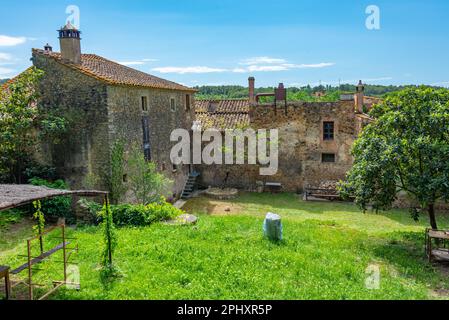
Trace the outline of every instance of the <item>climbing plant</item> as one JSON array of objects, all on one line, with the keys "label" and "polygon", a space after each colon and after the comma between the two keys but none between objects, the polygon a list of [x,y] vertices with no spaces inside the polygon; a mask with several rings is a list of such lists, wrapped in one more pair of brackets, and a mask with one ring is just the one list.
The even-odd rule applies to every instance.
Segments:
[{"label": "climbing plant", "polygon": [[43,253],[43,245],[42,238],[41,236],[45,228],[45,219],[44,215],[42,211],[42,206],[40,201],[35,201],[34,200],[33,205],[36,211],[34,212],[33,217],[37,220],[37,224],[33,227],[33,229],[38,237],[39,235],[41,253]]},{"label": "climbing plant", "polygon": [[102,221],[104,247],[103,250],[101,263],[104,270],[114,270],[113,259],[113,254],[117,245],[117,238],[113,221],[113,217],[112,212],[110,208],[109,200],[106,199],[102,210],[100,214],[102,218],[103,222]]}]

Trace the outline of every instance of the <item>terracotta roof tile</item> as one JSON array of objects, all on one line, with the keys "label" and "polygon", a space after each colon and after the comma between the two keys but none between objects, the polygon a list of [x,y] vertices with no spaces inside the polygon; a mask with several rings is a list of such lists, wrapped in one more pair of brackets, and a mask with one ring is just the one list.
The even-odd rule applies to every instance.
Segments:
[{"label": "terracotta roof tile", "polygon": [[183,91],[195,92],[196,90],[167,80],[156,77],[109,60],[94,54],[82,54],[81,63],[80,65],[69,63],[63,61],[60,53],[54,52],[49,53],[39,49],[33,49],[33,55],[41,55],[49,57],[66,66],[79,71],[87,75],[112,85],[121,85],[153,88],[158,89],[178,90]]},{"label": "terracotta roof tile", "polygon": [[242,100],[199,100],[195,102],[196,119],[201,122],[203,129],[209,129],[213,128],[221,130],[243,128],[248,127],[250,123],[249,114],[249,101],[241,99]]}]

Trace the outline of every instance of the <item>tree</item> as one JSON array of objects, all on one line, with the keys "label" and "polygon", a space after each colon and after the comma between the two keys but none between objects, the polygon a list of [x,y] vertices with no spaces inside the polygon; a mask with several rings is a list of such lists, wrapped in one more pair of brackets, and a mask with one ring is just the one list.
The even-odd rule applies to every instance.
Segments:
[{"label": "tree", "polygon": [[427,210],[432,228],[437,229],[437,223],[435,215],[435,203],[440,200],[449,201],[449,91],[445,89],[436,89],[424,86],[417,88],[408,88],[404,90],[390,95],[380,104],[374,107],[370,114],[375,120],[365,128],[355,144],[352,151],[355,161],[353,168],[348,174],[346,182],[342,184],[341,189],[343,195],[353,195],[357,204],[364,209],[370,204],[376,209],[389,209],[397,197],[399,192],[406,192],[410,198],[418,203],[422,210]]},{"label": "tree", "polygon": [[35,146],[36,136],[33,130],[35,126],[38,113],[36,105],[36,101],[38,96],[36,88],[38,81],[43,74],[43,72],[33,67],[24,72],[19,76],[8,83],[8,86],[0,92],[0,174],[12,182],[21,183],[21,177],[25,164],[29,158],[30,150]]},{"label": "tree", "polygon": [[132,147],[128,161],[129,183],[130,189],[139,203],[146,205],[154,202],[158,202],[163,194],[167,193],[172,182],[162,174],[157,173],[155,164],[146,160],[141,145],[136,144]]}]

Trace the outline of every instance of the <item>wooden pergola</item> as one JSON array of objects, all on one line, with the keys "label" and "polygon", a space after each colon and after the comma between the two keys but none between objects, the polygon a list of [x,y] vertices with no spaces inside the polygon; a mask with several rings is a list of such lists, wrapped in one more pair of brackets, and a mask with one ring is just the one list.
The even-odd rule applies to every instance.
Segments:
[{"label": "wooden pergola", "polygon": [[86,196],[84,197],[108,196],[108,192],[102,191],[98,191],[76,190],[78,191],[51,189],[43,186],[21,185],[0,185],[0,211],[16,208],[35,202],[33,201],[45,200],[61,196]]},{"label": "wooden pergola", "polygon": [[[54,288],[41,297],[39,300],[43,300],[60,287],[64,285],[77,285],[72,283],[67,283],[67,263],[70,256],[73,251],[77,251],[77,248],[69,252],[67,246],[71,244],[67,240],[65,230],[65,224],[51,228],[37,236],[27,240],[27,262],[23,265],[11,271],[9,266],[0,266],[0,278],[5,278],[5,284],[6,298],[9,298],[11,286],[9,274],[15,275],[20,273],[25,270],[28,270],[28,281],[24,282],[28,287],[29,300],[33,300],[33,292],[32,269],[33,265],[39,264],[57,252],[63,250],[64,281],[53,281]],[[52,189],[43,186],[21,185],[0,185],[0,212],[7,210],[21,207],[32,203],[35,201],[40,201],[62,196],[72,196],[91,197],[104,196],[106,204],[108,202],[108,192],[91,190],[92,191],[82,190],[75,190],[77,191]],[[46,252],[41,251],[41,254],[37,257],[32,257],[31,250],[31,246],[32,242],[38,240],[42,243],[42,237],[58,228],[61,228],[61,235],[62,243],[50,250]]]}]

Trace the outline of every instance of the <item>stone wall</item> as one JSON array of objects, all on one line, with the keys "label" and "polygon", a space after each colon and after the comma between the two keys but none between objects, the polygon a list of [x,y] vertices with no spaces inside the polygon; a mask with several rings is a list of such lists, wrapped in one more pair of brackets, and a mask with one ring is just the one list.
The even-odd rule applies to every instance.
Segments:
[{"label": "stone wall", "polygon": [[[307,186],[318,187],[323,181],[344,179],[353,162],[350,150],[358,134],[359,122],[354,111],[354,103],[350,101],[341,101],[333,103],[288,103],[287,114],[284,107],[278,106],[276,110],[273,105],[252,105],[250,112],[250,126],[254,129],[279,129],[279,169],[277,174],[273,176],[259,176],[259,166],[220,166],[216,165],[210,166],[201,165],[197,168],[202,174],[202,183],[206,186],[220,186],[228,175],[228,185],[251,190],[256,190],[257,181],[268,182],[281,182],[285,191],[300,192]],[[331,141],[324,141],[323,134],[323,125],[324,121],[333,121],[335,125],[335,138]],[[332,153],[336,155],[336,163],[322,163],[322,153]]]},{"label": "stone wall", "polygon": [[42,107],[62,113],[71,120],[71,131],[61,143],[54,145],[48,143],[42,144],[42,152],[37,155],[39,162],[56,167],[59,175],[64,177],[72,188],[84,188],[88,174],[94,174],[101,178],[98,182],[98,188],[105,189],[104,173],[109,171],[109,139],[108,132],[109,128],[107,104],[107,86],[101,82],[63,65],[50,58],[34,54],[33,59],[34,65],[45,72],[39,86],[41,95],[39,103]]},{"label": "stone wall", "polygon": [[[126,142],[128,151],[134,142],[140,146],[143,146],[143,131],[142,118],[146,115],[149,119],[151,156],[151,160],[157,164],[159,170],[164,173],[167,177],[174,181],[173,190],[174,194],[179,195],[185,184],[189,170],[189,166],[179,166],[175,172],[170,159],[170,152],[172,147],[175,143],[170,143],[170,136],[173,130],[180,128],[190,129],[192,125],[194,115],[192,107],[188,112],[185,108],[186,96],[189,92],[181,92],[169,90],[164,90],[115,86],[109,86],[107,90],[108,94],[109,124],[109,135],[111,143],[112,142],[122,137]],[[142,97],[146,97],[148,104],[148,111],[142,110]],[[171,99],[175,99],[175,109],[171,110]],[[192,101],[191,105],[193,105],[193,96]]]}]

